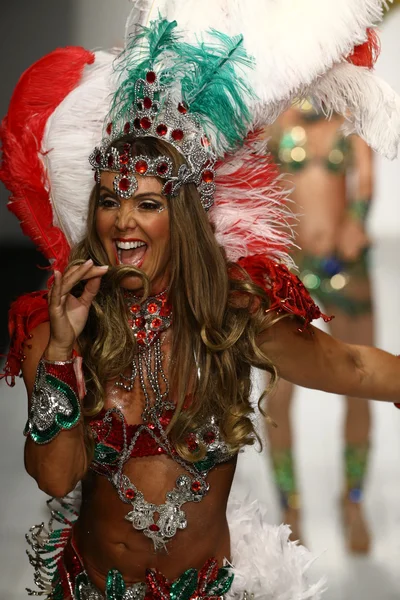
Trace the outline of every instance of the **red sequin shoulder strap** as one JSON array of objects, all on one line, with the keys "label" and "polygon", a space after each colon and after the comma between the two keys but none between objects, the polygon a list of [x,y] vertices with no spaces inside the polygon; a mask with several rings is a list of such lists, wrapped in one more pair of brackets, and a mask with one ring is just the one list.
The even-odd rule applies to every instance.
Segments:
[{"label": "red sequin shoulder strap", "polygon": [[242,258],[238,261],[238,265],[246,271],[254,283],[255,283],[265,291],[270,300],[270,310],[274,310],[279,313],[286,312],[302,319],[305,328],[312,321],[319,318],[323,318],[326,322],[332,319],[322,313],[297,275],[293,274],[285,265],[276,263],[264,255],[256,255],[248,257]]}]

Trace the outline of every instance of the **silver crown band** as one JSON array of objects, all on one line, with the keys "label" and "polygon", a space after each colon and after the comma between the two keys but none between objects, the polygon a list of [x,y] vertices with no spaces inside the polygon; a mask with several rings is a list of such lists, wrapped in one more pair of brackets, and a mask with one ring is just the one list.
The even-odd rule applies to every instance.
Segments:
[{"label": "silver crown band", "polygon": [[[176,196],[183,184],[194,183],[198,189],[203,207],[206,211],[213,205],[215,189],[215,170],[216,156],[196,116],[189,113],[189,107],[183,102],[176,102],[159,82],[155,72],[149,71],[144,79],[138,79],[135,84],[134,99],[127,118],[124,122],[108,123],[106,130],[107,137],[103,140],[102,146],[94,150],[89,160],[96,173],[96,181],[99,181],[101,171],[119,172],[114,181],[114,191],[123,198],[129,198],[137,189],[136,173],[147,176],[157,176],[167,180],[162,191],[167,196]],[[121,153],[115,148],[109,149],[111,142],[125,135],[130,135],[134,138],[152,137],[170,143],[185,159],[186,163],[180,166],[176,175],[172,175],[173,165],[169,158],[162,156],[153,159],[145,156],[130,157],[126,148]],[[164,97],[162,102],[154,99],[156,94]],[[139,169],[136,164],[142,161]],[[146,162],[147,168],[142,164]]]}]

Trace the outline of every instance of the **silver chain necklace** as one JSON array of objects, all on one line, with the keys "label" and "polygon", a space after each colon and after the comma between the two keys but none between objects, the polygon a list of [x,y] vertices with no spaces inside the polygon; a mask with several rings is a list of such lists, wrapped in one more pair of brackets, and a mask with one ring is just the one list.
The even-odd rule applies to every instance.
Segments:
[{"label": "silver chain necklace", "polygon": [[[138,351],[132,363],[132,369],[129,378],[122,374],[115,385],[131,392],[138,376],[144,399],[144,409],[142,413],[143,424],[139,427],[128,446],[126,427],[123,415],[118,409],[109,409],[104,418],[104,422],[110,422],[112,413],[117,414],[123,424],[123,447],[116,472],[109,479],[116,489],[119,497],[125,503],[131,504],[132,509],[124,518],[131,522],[134,529],[141,531],[152,540],[156,551],[166,548],[166,544],[179,530],[188,527],[185,513],[181,507],[187,502],[200,502],[210,489],[204,477],[193,465],[180,457],[171,445],[160,421],[162,413],[176,409],[174,403],[168,401],[169,391],[169,383],[162,364],[162,342],[161,335],[172,323],[172,314],[166,299],[166,291],[156,296],[148,298],[141,305],[139,298],[129,294],[124,295],[130,318],[130,323],[138,344]],[[174,489],[166,493],[165,503],[156,505],[147,501],[143,494],[123,472],[124,465],[129,459],[142,431],[148,432],[162,449],[189,474],[181,474],[177,479]]]}]

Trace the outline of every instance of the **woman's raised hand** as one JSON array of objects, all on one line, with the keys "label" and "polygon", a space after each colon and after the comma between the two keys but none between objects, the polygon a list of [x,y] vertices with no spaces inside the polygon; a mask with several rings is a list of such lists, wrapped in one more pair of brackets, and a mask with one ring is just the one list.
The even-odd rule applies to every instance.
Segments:
[{"label": "woman's raised hand", "polygon": [[[54,271],[54,283],[49,294],[50,338],[45,354],[49,360],[65,360],[70,358],[74,346],[87,321],[90,307],[100,287],[101,277],[107,272],[108,266],[94,266],[92,260],[88,260],[84,264],[71,267],[63,275],[58,271]],[[76,284],[88,280],[80,297],[75,297],[70,293]]]}]

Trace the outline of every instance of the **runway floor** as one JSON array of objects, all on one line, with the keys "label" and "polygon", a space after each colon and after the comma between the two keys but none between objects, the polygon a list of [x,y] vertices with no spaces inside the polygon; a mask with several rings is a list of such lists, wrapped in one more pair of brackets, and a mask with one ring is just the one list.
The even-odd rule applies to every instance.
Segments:
[{"label": "runway floor", "polygon": [[[398,600],[400,596],[400,571],[398,567],[400,555],[400,411],[386,403],[373,403],[373,446],[366,493],[366,509],[373,535],[373,546],[370,556],[363,558],[351,557],[345,552],[338,502],[341,489],[341,454],[342,404],[341,399],[319,392],[300,389],[297,395],[294,408],[296,427],[296,450],[304,516],[304,538],[308,546],[318,557],[313,569],[316,575],[323,574],[327,575],[329,588],[324,596],[325,600]],[[26,418],[26,403],[23,385],[20,381],[10,390],[3,382],[0,386],[0,425],[2,433],[0,440],[0,463],[2,478],[0,488],[0,600],[24,600],[28,597],[25,588],[32,585],[31,569],[26,558],[24,535],[30,525],[46,519],[45,496],[37,490],[36,484],[24,473],[22,432]],[[377,245],[374,255],[373,268],[377,313],[377,345],[396,354],[400,352],[400,278],[398,264],[399,247],[395,242],[385,241]],[[273,488],[266,454],[250,449],[240,456],[236,485],[242,485],[243,494],[258,498],[267,504],[272,522],[279,521],[276,496]]]}]

